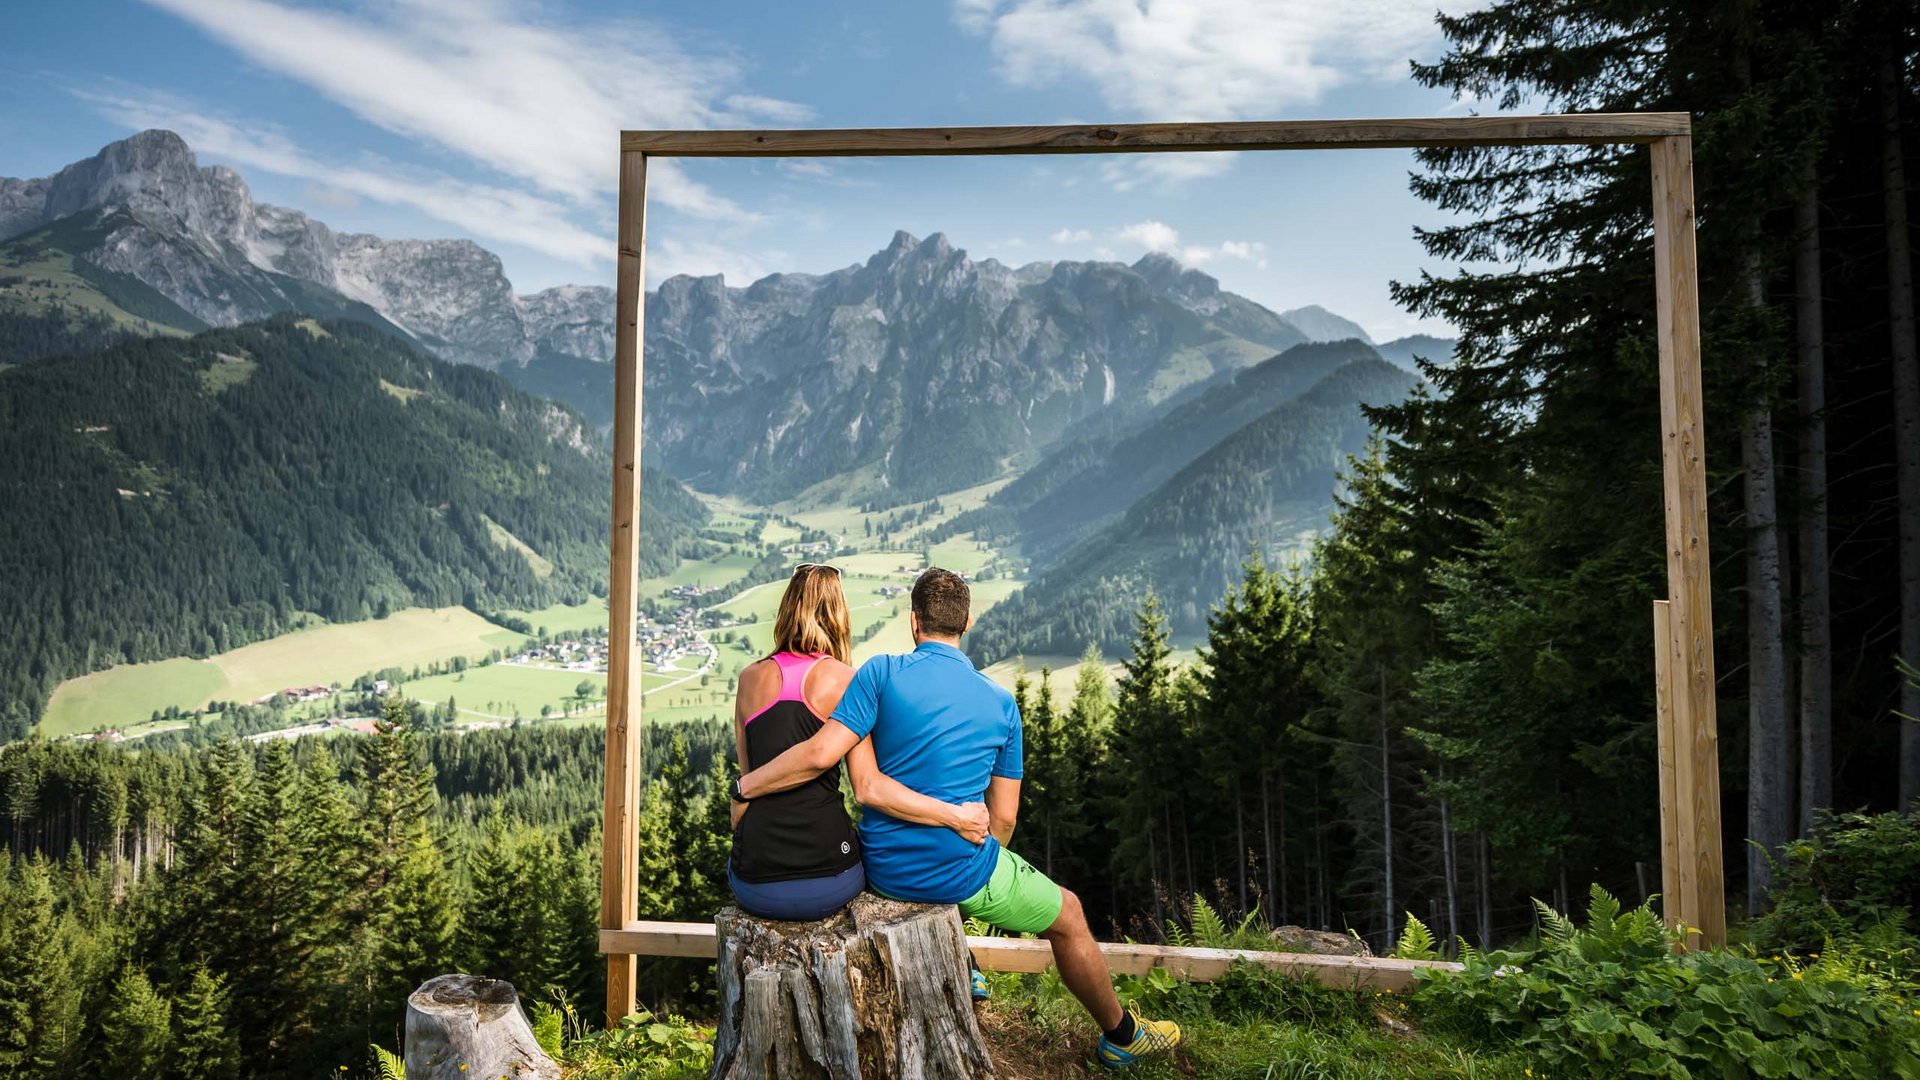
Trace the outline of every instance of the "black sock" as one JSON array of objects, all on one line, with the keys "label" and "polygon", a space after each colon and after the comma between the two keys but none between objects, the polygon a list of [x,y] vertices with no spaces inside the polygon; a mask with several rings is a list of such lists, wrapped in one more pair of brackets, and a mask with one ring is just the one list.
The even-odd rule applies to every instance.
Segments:
[{"label": "black sock", "polygon": [[1113,1028],[1104,1033],[1107,1041],[1117,1046],[1125,1046],[1133,1042],[1136,1037],[1136,1026],[1135,1019],[1130,1010],[1123,1009],[1123,1014],[1119,1023]]}]

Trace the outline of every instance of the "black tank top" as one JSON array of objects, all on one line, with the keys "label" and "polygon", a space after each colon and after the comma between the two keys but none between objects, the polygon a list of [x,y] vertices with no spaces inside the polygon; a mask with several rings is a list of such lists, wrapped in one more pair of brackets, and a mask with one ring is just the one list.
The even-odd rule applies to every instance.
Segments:
[{"label": "black tank top", "polygon": [[[732,870],[743,881],[761,883],[840,874],[859,861],[858,839],[844,806],[838,783],[840,769],[838,765],[791,790],[751,800],[733,835]],[[809,740],[824,725],[804,699],[804,679],[820,658],[780,652],[772,656],[781,669],[782,684],[779,698],[745,722],[745,739],[750,766],[764,766],[790,747]]]}]

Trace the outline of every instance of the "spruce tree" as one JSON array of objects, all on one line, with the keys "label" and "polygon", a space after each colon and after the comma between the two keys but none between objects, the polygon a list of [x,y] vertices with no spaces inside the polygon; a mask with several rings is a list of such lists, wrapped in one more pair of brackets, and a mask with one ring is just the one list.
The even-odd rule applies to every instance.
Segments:
[{"label": "spruce tree", "polygon": [[1183,749],[1170,697],[1173,679],[1169,628],[1157,596],[1150,590],[1136,615],[1132,652],[1124,662],[1115,706],[1111,757],[1117,780],[1111,813],[1119,839],[1114,848],[1113,873],[1120,884],[1149,890],[1155,924],[1164,922],[1163,893],[1174,887],[1175,846],[1173,806],[1182,772],[1178,765]]},{"label": "spruce tree", "polygon": [[234,1080],[239,1074],[240,1051],[228,1025],[229,994],[225,982],[199,963],[191,970],[184,988],[174,1001],[173,1018],[174,1041],[171,1070],[177,1080]]},{"label": "spruce tree", "polygon": [[98,1060],[102,1075],[129,1080],[162,1080],[167,1075],[168,1055],[172,1044],[171,1006],[155,989],[145,973],[136,967],[128,967],[113,980],[109,998],[100,1020],[98,1032]]},{"label": "spruce tree", "polygon": [[14,861],[0,914],[0,1067],[7,1075],[33,1079],[61,1075],[67,1064],[78,1027],[78,996],[68,953],[69,937],[57,910],[50,865],[42,855]]}]

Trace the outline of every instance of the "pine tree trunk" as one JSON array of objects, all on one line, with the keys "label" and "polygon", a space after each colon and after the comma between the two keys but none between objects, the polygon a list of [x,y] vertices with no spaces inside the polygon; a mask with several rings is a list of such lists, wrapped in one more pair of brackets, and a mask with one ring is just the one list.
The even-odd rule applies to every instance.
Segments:
[{"label": "pine tree trunk", "polygon": [[1382,667],[1379,672],[1380,684],[1380,703],[1379,720],[1382,815],[1383,912],[1385,927],[1385,953],[1391,953],[1395,947],[1395,906],[1393,852],[1393,826],[1387,697],[1385,671]]},{"label": "pine tree trunk", "polygon": [[1476,868],[1480,948],[1484,950],[1492,947],[1492,917],[1490,875],[1490,846],[1486,833],[1481,831],[1476,834]]},{"label": "pine tree trunk", "polygon": [[1832,662],[1830,564],[1828,541],[1825,405],[1824,333],[1818,186],[1809,182],[1796,208],[1796,223],[1801,239],[1795,256],[1796,298],[1797,399],[1801,423],[1799,442],[1799,532],[1798,543],[1800,798],[1799,833],[1811,835],[1816,812],[1832,806]]},{"label": "pine tree trunk", "polygon": [[1235,862],[1237,870],[1239,911],[1243,915],[1248,909],[1247,857],[1248,851],[1245,839],[1243,797],[1241,777],[1236,773],[1234,785],[1234,808],[1236,841]]},{"label": "pine tree trunk", "polygon": [[814,923],[762,921],[728,906],[717,917],[720,1016],[715,1041],[713,1080],[845,1078],[864,1080],[976,1080],[993,1076],[993,1067],[974,1017],[963,926],[955,907],[908,904],[862,894],[837,915]]},{"label": "pine tree trunk", "polygon": [[[1459,923],[1455,848],[1448,801],[1443,798],[1440,802],[1442,858],[1445,881],[1445,899],[1447,916],[1448,938],[1447,948],[1452,948],[1459,937]],[[1444,766],[1440,774],[1443,782],[1445,778]]]},{"label": "pine tree trunk", "polygon": [[[1747,850],[1748,912],[1760,912],[1770,885],[1769,857],[1787,838],[1791,792],[1784,789],[1787,772],[1785,671],[1781,568],[1771,407],[1763,400],[1749,409],[1741,430],[1746,500],[1749,711],[1748,835],[1755,843]],[[1756,254],[1749,254],[1746,272],[1747,300],[1757,312],[1765,306],[1764,281]],[[1767,365],[1763,353],[1756,362],[1763,371]]]},{"label": "pine tree trunk", "polygon": [[[1920,669],[1920,357],[1917,353],[1901,105],[1903,88],[1895,48],[1898,26],[1888,26],[1878,80],[1882,129],[1882,158],[1891,346],[1899,547],[1898,563],[1900,616],[1899,655],[1909,665]],[[1911,807],[1920,794],[1920,688],[1915,679],[1901,679],[1900,708],[1902,719],[1899,755],[1899,798],[1902,809]]]},{"label": "pine tree trunk", "polygon": [[520,1007],[514,987],[509,982],[461,974],[447,974],[430,979],[408,997],[405,1019],[405,1066],[409,1080],[468,1080],[501,1077],[510,1080],[557,1080],[561,1069],[539,1046]]}]

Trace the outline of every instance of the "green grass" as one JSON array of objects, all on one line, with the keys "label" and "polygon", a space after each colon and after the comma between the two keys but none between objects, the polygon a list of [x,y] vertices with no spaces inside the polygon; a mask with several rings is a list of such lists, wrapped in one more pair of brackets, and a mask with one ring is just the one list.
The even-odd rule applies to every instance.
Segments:
[{"label": "green grass", "polygon": [[595,716],[603,715],[606,676],[599,674],[495,664],[455,673],[408,681],[399,687],[399,692],[417,700],[439,704],[450,698],[456,702],[459,718],[476,720],[539,719],[541,706],[548,706],[556,718],[567,708],[581,711],[571,703],[574,690],[584,680],[594,685],[594,699],[585,711]]},{"label": "green grass", "polygon": [[537,577],[544,578],[551,576],[554,569],[552,563],[519,538],[491,518],[483,514],[481,518],[488,530],[491,541],[494,545],[502,549],[515,551],[522,556]]},{"label": "green grass", "polygon": [[608,624],[608,611],[606,599],[592,598],[581,604],[556,604],[543,609],[513,610],[503,613],[509,616],[523,619],[534,628],[536,633],[558,634],[568,631],[595,629],[605,630]]},{"label": "green grass", "polygon": [[409,669],[458,656],[480,658],[495,648],[511,650],[526,638],[490,623],[464,608],[404,609],[383,620],[324,625],[300,630],[201,660],[182,658],[137,665],[122,665],[67,681],[56,688],[38,731],[52,738],[136,723],[169,706],[196,710],[211,700],[250,701],[290,685],[332,685],[387,666]]},{"label": "green grass", "polygon": [[737,580],[754,566],[758,559],[752,554],[741,552],[731,552],[714,559],[698,561],[685,560],[669,575],[641,580],[640,595],[644,597],[662,597],[671,588],[686,585],[696,585],[709,588],[723,586]]},{"label": "green grass", "polygon": [[[154,711],[173,706],[193,711],[211,700],[250,701],[286,686],[341,683],[379,669],[424,667],[456,657],[479,658],[495,648],[510,652],[527,638],[487,622],[463,608],[404,610],[385,620],[313,627],[206,659],[179,659],[124,666],[69,681],[57,689],[39,731],[53,737],[145,722]],[[732,628],[736,644],[724,644],[712,633],[720,658],[705,687],[674,672],[646,672],[643,685],[647,718],[665,721],[729,716],[732,681],[743,667],[771,651],[773,621],[784,584],[776,582],[746,591],[718,606],[736,619],[758,621]],[[407,682],[404,693],[431,702],[453,697],[469,720],[537,716],[543,704],[557,714],[583,674],[495,665]],[[840,557],[856,634],[879,620],[882,629],[856,648],[856,663],[880,652],[911,650],[906,597],[883,597],[874,592],[881,584],[907,585],[922,564],[923,549],[909,542],[890,550],[871,550]],[[684,561],[672,574],[642,581],[642,596],[659,597],[675,585],[727,586],[745,574],[757,560],[751,552],[733,551],[706,561]],[[605,600],[506,612],[549,634],[604,628],[609,620]],[[824,506],[803,510],[785,509],[808,526],[839,532],[852,544],[864,546],[863,515],[848,506]],[[998,556],[965,536],[935,546],[935,561],[963,572],[974,572]],[[759,509],[704,495],[715,514],[713,529],[744,535]],[[941,497],[944,518],[981,504],[1001,481]],[[982,613],[1018,588],[1019,582],[1002,579],[975,583],[975,609]],[[795,530],[769,522],[765,539],[773,544],[798,538]],[[535,560],[540,557],[500,530],[494,540]],[[605,676],[587,675],[599,687]]]}]

